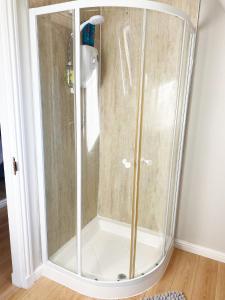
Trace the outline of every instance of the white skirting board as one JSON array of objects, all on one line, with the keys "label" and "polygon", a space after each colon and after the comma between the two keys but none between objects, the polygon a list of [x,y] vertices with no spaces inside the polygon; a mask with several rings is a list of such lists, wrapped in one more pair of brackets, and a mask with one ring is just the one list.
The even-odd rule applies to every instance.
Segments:
[{"label": "white skirting board", "polygon": [[41,265],[35,269],[35,271],[29,276],[27,276],[23,284],[23,286],[20,285],[20,283],[18,283],[16,278],[15,277],[13,273],[11,275],[12,280],[12,284],[20,288],[23,288],[28,289],[32,287],[32,286],[42,275],[44,265],[43,264]]},{"label": "white skirting board", "polygon": [[7,205],[7,199],[4,199],[0,200],[0,209],[6,207]]},{"label": "white skirting board", "polygon": [[175,248],[176,248],[192,253],[205,257],[215,260],[220,262],[225,263],[225,253],[198,245],[187,242],[183,240],[176,239],[175,242]]}]

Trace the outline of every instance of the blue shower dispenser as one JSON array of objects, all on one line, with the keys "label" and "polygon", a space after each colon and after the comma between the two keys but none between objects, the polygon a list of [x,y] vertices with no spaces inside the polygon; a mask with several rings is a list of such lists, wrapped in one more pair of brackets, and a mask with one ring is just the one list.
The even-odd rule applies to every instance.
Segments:
[{"label": "blue shower dispenser", "polygon": [[94,47],[95,30],[95,25],[89,23],[83,28],[82,33],[82,45],[88,45],[92,47]]},{"label": "blue shower dispenser", "polygon": [[98,52],[97,48],[94,47],[95,43],[95,25],[88,23],[87,23],[81,31],[81,83],[81,87],[87,89],[93,88],[93,80],[95,85],[97,86],[98,82]]}]

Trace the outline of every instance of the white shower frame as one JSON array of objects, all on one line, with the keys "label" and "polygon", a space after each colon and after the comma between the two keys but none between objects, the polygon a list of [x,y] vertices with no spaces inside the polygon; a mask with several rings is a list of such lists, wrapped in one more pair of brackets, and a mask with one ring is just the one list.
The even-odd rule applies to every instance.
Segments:
[{"label": "white shower frame", "polygon": [[[32,78],[34,109],[36,111],[35,120],[37,156],[38,187],[39,191],[40,219],[41,232],[42,254],[43,261],[42,274],[51,279],[72,289],[88,296],[104,299],[126,298],[140,293],[154,285],[162,276],[168,264],[173,251],[174,239],[173,236],[169,247],[166,249],[165,254],[158,266],[138,278],[120,281],[96,281],[88,278],[82,277],[81,258],[81,226],[82,212],[81,175],[82,170],[81,125],[80,88],[80,9],[94,7],[123,7],[145,9],[165,13],[177,17],[183,21],[184,31],[184,41],[187,35],[189,39],[189,53],[187,70],[183,84],[181,78],[184,71],[182,71],[182,60],[184,49],[182,45],[181,64],[181,68],[178,88],[184,91],[184,103],[182,115],[182,127],[179,139],[179,152],[177,160],[176,173],[176,182],[175,199],[173,205],[173,217],[172,234],[174,234],[176,212],[182,157],[184,136],[189,94],[194,54],[196,31],[187,15],[183,12],[169,5],[158,2],[145,0],[79,0],[50,5],[29,9],[30,27],[31,58],[32,64]],[[77,252],[78,270],[77,274],[69,271],[49,261],[48,256],[47,234],[46,213],[45,192],[43,138],[42,115],[39,66],[38,45],[37,16],[51,13],[55,13],[69,10],[75,10],[75,22],[74,27],[76,39],[75,38],[76,81],[75,85],[76,95],[74,105],[76,108],[75,116],[76,120],[77,164]]]}]

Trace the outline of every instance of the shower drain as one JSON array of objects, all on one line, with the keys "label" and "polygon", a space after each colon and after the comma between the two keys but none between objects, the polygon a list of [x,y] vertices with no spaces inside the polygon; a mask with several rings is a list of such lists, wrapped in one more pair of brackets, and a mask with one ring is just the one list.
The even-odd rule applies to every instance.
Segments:
[{"label": "shower drain", "polygon": [[120,273],[120,275],[119,273],[117,277],[118,279],[119,280],[123,280],[127,278],[126,274]]}]

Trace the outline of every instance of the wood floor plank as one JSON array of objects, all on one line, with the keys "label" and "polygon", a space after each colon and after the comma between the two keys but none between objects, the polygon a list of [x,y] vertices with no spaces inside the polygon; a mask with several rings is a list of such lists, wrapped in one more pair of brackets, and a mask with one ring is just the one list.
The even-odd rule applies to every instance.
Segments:
[{"label": "wood floor plank", "polygon": [[187,298],[187,299],[191,299],[192,291],[193,291],[195,274],[196,274],[200,257],[196,255],[179,250],[180,256],[179,264],[177,265],[177,269],[173,282],[171,286],[171,290],[183,292]]},{"label": "wood floor plank", "polygon": [[193,300],[215,300],[216,286],[217,280],[218,262],[215,261],[204,257],[200,257],[199,260],[198,266],[198,270],[195,275],[194,284],[193,290],[191,298]]},{"label": "wood floor plank", "polygon": [[162,293],[164,293],[170,290],[177,270],[181,259],[181,254],[180,250],[175,249],[175,251],[174,251],[169,265],[166,272],[158,284],[157,284],[151,289],[146,291],[145,293],[145,297],[147,297]]},{"label": "wood floor plank", "polygon": [[225,264],[223,263],[218,263],[218,269],[217,278],[216,293],[215,300],[224,300],[225,298]]},{"label": "wood floor plank", "polygon": [[51,294],[52,299],[62,300],[66,299],[71,300],[91,300],[94,298],[90,298],[86,296],[81,295],[77,293],[73,293],[75,292],[71,290],[62,286],[59,286],[53,290]]},{"label": "wood floor plank", "polygon": [[56,288],[57,284],[45,278],[40,278],[33,286],[33,287],[27,290],[22,290],[20,289],[15,292],[13,296],[12,294],[9,299],[12,300],[32,300],[47,299],[51,299],[50,295],[53,289],[54,290]]},{"label": "wood floor plank", "polygon": [[7,300],[21,300],[25,298],[23,297],[27,294],[27,290],[19,288],[16,288],[13,293],[9,296]]},{"label": "wood floor plank", "polygon": [[0,289],[0,299],[2,300],[6,300],[10,299],[10,296],[13,295],[18,288],[17,288],[14,286],[12,284],[10,280],[8,280],[1,284]]}]

